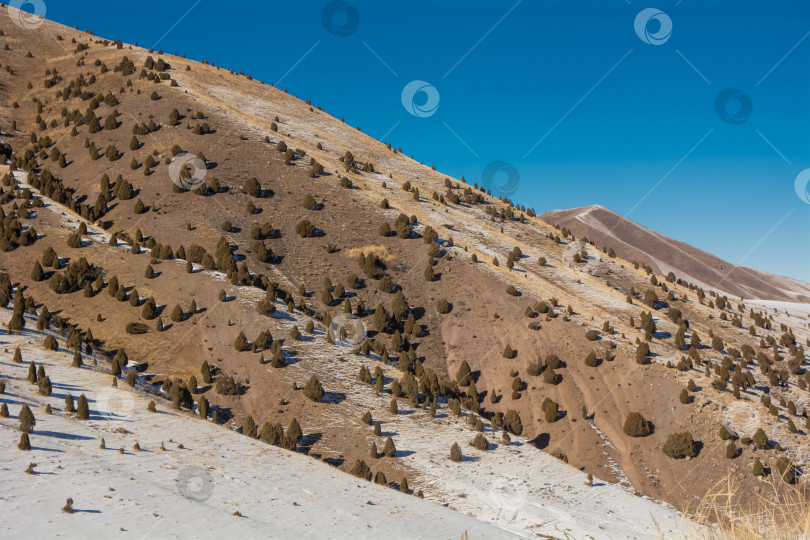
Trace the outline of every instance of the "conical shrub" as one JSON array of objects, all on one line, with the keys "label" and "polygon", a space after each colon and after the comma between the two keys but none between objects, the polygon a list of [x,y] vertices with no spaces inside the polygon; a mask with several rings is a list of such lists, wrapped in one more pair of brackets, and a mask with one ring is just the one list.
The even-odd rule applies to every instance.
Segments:
[{"label": "conical shrub", "polygon": [[302,430],[296,418],[293,418],[290,423],[287,430],[286,435],[287,438],[292,441],[296,444],[300,441],[303,436]]},{"label": "conical shrub", "polygon": [[687,431],[686,431],[671,434],[667,439],[663,448],[662,449],[665,454],[674,459],[680,459],[688,457],[694,457],[698,454],[691,434]]},{"label": "conical shrub", "polygon": [[249,345],[244,332],[240,331],[240,332],[236,339],[234,343],[234,347],[237,352],[249,351]]},{"label": "conical shrub", "polygon": [[485,436],[479,432],[474,439],[471,444],[474,447],[480,450],[484,451],[488,449],[489,443]]},{"label": "conical shrub", "polygon": [[35,384],[36,384],[37,380],[37,372],[35,363],[32,360],[29,364],[27,379],[30,383]]},{"label": "conical shrub", "polygon": [[350,471],[350,474],[363,479],[370,481],[372,476],[371,470],[365,462],[361,459],[357,459],[354,463]]},{"label": "conical shrub", "polygon": [[387,437],[383,450],[383,454],[387,457],[396,457],[396,449],[393,441],[391,437]]},{"label": "conical shrub", "polygon": [[18,449],[25,451],[30,451],[31,447],[28,433],[21,433],[20,441],[18,445]]},{"label": "conical shrub", "polygon": [[644,419],[644,418],[639,412],[630,412],[626,418],[623,428],[624,433],[632,437],[644,437],[652,433],[652,427],[650,422]]},{"label": "conical shrub", "polygon": [[304,393],[310,400],[315,401],[319,401],[325,396],[325,392],[320,382],[317,377],[313,374],[310,378],[306,384],[304,388]]},{"label": "conical shrub", "polygon": [[254,421],[252,416],[248,415],[245,419],[242,427],[242,431],[243,435],[253,438],[255,438],[257,434],[257,429]]},{"label": "conical shrub", "polygon": [[32,433],[36,424],[35,418],[31,410],[27,404],[23,404],[21,408],[20,412],[18,416],[19,424],[19,430],[24,433]]},{"label": "conical shrub", "polygon": [[78,401],[77,412],[76,417],[81,420],[89,420],[89,409],[87,399],[84,394],[81,394]]},{"label": "conical shrub", "polygon": [[450,459],[455,462],[460,462],[462,457],[462,453],[460,448],[458,444],[454,442],[450,450]]}]

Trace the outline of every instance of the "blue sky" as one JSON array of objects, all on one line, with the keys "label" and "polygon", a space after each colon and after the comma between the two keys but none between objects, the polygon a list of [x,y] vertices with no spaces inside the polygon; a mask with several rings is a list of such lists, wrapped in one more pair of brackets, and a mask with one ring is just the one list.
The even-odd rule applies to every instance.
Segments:
[{"label": "blue sky", "polygon": [[[810,165],[810,2],[794,0],[756,1],[669,0],[652,3],[631,0],[376,2],[354,0],[337,6],[324,1],[227,3],[208,0],[117,2],[47,1],[47,18],[105,36],[211,61],[273,83],[339,117],[449,175],[479,182],[486,165],[496,160],[511,164],[520,176],[511,199],[540,211],[600,203],[642,224],[729,260],[810,282],[810,205],[802,201],[793,187],[796,176]],[[426,81],[439,96],[438,106],[419,117],[403,107],[402,90],[413,80]],[[740,116],[741,103],[747,100],[752,109],[732,124],[717,114],[716,97],[729,87],[741,91],[718,107],[728,121]],[[328,29],[323,22],[325,6],[336,7]],[[633,22],[645,8],[655,8],[643,17],[638,35]],[[505,191],[505,173],[491,180]],[[428,96],[418,92],[414,97],[417,110]]]}]

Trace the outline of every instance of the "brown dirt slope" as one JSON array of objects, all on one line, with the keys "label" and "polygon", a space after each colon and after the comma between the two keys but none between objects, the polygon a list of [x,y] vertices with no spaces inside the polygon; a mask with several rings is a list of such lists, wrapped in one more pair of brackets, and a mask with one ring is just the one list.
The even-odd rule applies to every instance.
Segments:
[{"label": "brown dirt slope", "polygon": [[540,217],[550,223],[568,228],[578,237],[585,237],[599,245],[613,248],[617,255],[625,259],[648,265],[657,273],[666,275],[671,271],[685,280],[744,299],[755,299],[806,302],[810,301],[810,285],[797,280],[730,263],[706,252],[635,223],[598,204],[577,208],[544,212]]}]

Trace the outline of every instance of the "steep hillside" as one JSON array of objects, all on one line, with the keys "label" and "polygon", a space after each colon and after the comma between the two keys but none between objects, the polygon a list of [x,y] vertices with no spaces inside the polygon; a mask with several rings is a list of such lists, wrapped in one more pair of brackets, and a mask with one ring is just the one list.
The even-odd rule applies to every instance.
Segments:
[{"label": "steep hillside", "polygon": [[[513,538],[511,533],[446,508],[341,473],[323,463],[273,447],[172,410],[171,403],[153,394],[147,385],[110,387],[110,377],[91,367],[93,356],[83,356],[88,367],[71,367],[73,354],[68,350],[47,351],[42,346],[43,332],[29,332],[4,337],[4,347],[21,350],[25,364],[15,364],[7,354],[0,363],[6,387],[2,398],[11,413],[0,420],[2,466],[0,478],[5,488],[0,504],[2,516],[21,515],[36,507],[37,519],[4,519],[0,529],[4,537],[53,536],[103,538],[118,535],[129,538],[251,537],[268,536],[292,538],[352,538],[358,533],[381,538],[403,537],[458,538],[466,531],[470,538]],[[33,413],[37,424],[28,438],[31,450],[19,451],[19,412],[25,404]],[[52,382],[52,395],[44,396],[26,378],[29,362],[43,368]],[[85,421],[64,407],[68,395],[77,405],[81,395],[87,398],[89,415]],[[73,502],[73,514],[61,511],[69,497]],[[4,323],[9,319],[7,311],[0,316]],[[155,405],[155,412],[148,411],[150,401]],[[326,501],[332,510],[323,512]]]},{"label": "steep hillside", "polygon": [[[532,489],[555,500],[566,475],[537,473],[559,465],[579,487],[587,474],[612,485],[606,501],[632,491],[683,509],[695,504],[714,483],[732,474],[754,492],[760,481],[752,472],[757,459],[774,470],[782,457],[804,467],[807,444],[807,317],[730,300],[679,274],[673,279],[613,256],[536,217],[533,210],[483,192],[473,180],[451,179],[286,92],[227,69],[99,38],[49,22],[28,31],[10,23],[6,10],[0,10],[0,68],[7,74],[0,111],[3,226],[0,237],[0,300],[14,308],[18,324],[24,313],[37,318],[36,327],[66,336],[70,350],[97,351],[100,367],[124,378],[135,371],[181,409],[198,415],[204,401],[214,422],[262,441],[310,455],[350,473],[363,463],[393,486],[402,477],[425,497],[524,533],[551,518],[541,510],[515,525],[513,517],[481,510],[486,479],[534,482]],[[591,490],[582,501],[558,500],[584,530],[591,530]],[[456,464],[448,459],[452,439],[471,457]],[[294,418],[308,437],[292,441],[284,433]],[[733,456],[721,427],[738,435]],[[480,451],[469,445],[478,433],[488,438]],[[770,442],[757,445],[751,439],[759,427]],[[381,451],[390,439],[396,450],[384,456]],[[341,328],[355,331],[356,341],[342,335]],[[670,439],[683,444],[672,453]]]},{"label": "steep hillside", "polygon": [[566,228],[579,237],[585,237],[598,245],[612,248],[620,258],[650,266],[654,272],[665,275],[672,271],[679,277],[708,289],[712,289],[747,300],[755,299],[800,302],[810,302],[810,285],[793,279],[775,275],[752,268],[730,263],[694,247],[637,224],[602,206],[592,205],[584,207],[565,210],[553,210],[543,213],[540,217],[546,221]]}]

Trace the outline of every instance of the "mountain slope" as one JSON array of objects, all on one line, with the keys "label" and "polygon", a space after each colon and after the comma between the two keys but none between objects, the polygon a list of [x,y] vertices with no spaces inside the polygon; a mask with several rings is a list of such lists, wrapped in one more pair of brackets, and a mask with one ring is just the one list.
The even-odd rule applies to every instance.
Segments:
[{"label": "mountain slope", "polygon": [[[137,383],[138,392],[110,389],[102,370],[68,368],[73,354],[58,333],[30,330],[4,336],[8,354],[19,345],[24,363],[12,364],[7,353],[0,374],[8,386],[2,401],[12,406],[12,419],[5,423],[9,462],[20,461],[19,471],[9,471],[9,481],[17,486],[26,482],[21,459],[52,465],[48,452],[75,453],[78,463],[58,464],[76,472],[51,485],[53,502],[69,496],[94,502],[99,494],[74,479],[105,466],[116,471],[105,479],[113,484],[125,482],[134,475],[150,477],[144,483],[117,488],[122,498],[152,513],[157,504],[155,531],[169,529],[179,536],[200,534],[207,527],[220,528],[229,511],[209,504],[194,515],[202,521],[176,519],[177,514],[197,510],[179,499],[175,481],[150,478],[154,468],[183,471],[188,461],[218,474],[205,477],[212,486],[227,481],[228,493],[222,503],[239,510],[249,522],[237,524],[245,534],[260,533],[274,517],[275,506],[268,517],[255,483],[238,480],[260,462],[271,486],[278,480],[275,465],[296,471],[285,485],[300,478],[302,485],[323,485],[324,470],[307,466],[301,473],[302,461],[287,462],[284,456],[261,450],[263,445],[226,432],[211,431],[192,414],[184,417],[172,412],[170,398],[149,382],[151,373]],[[617,485],[596,480],[593,487],[587,487],[587,475],[536,449],[536,442],[514,437],[512,441],[494,440],[500,432],[487,422],[481,431],[491,439],[486,452],[463,445],[464,459],[457,465],[447,460],[447,449],[454,443],[473,438],[477,430],[470,426],[471,415],[464,412],[456,420],[441,403],[434,420],[427,413],[400,403],[397,415],[385,414],[388,398],[358,389],[353,376],[359,364],[341,357],[341,362],[318,374],[331,395],[348,397],[352,413],[322,410],[320,418],[304,417],[302,447],[320,449],[309,455],[336,466],[347,460],[329,449],[322,439],[328,431],[309,432],[323,422],[344,432],[355,425],[362,411],[370,410],[385,427],[382,438],[394,435],[403,467],[393,469],[381,463],[372,463],[396,488],[399,475],[419,474],[409,481],[414,493],[424,490],[429,501],[452,501],[451,508],[520,535],[599,535],[608,538],[625,538],[630,530],[635,538],[657,538],[660,533],[691,532],[694,525],[671,508],[633,493],[625,481]],[[107,422],[124,422],[127,439],[137,440],[146,453],[167,439],[190,447],[179,464],[158,452],[152,460],[139,460],[137,469],[117,470],[121,463],[85,462],[82,456],[101,438],[123,440]],[[37,414],[39,428],[31,435],[33,454],[14,452],[14,407],[27,402]],[[301,520],[288,520],[283,536],[307,534],[311,525],[325,527],[325,518],[337,537],[345,536],[342,507],[335,512],[305,512]],[[85,511],[105,514],[102,519],[82,524],[101,535],[113,525],[142,533],[140,514],[121,516],[110,505]],[[59,402],[69,393],[89,395],[92,423],[77,423]],[[30,361],[45,368],[57,391],[45,399],[23,378]],[[388,520],[350,512],[351,517],[366,524],[369,534],[389,536],[385,531],[392,526]],[[44,209],[57,215],[60,226],[71,230],[83,222],[48,200]],[[329,348],[311,342],[302,353],[330,360],[334,354]],[[456,527],[454,518],[441,517],[435,531],[420,529],[428,537],[444,537],[445,526]],[[396,508],[394,519],[411,510],[408,504],[384,496],[379,505]],[[53,353],[43,350],[40,343],[48,334],[59,337],[61,348]],[[333,500],[334,494],[306,490],[296,499]],[[108,245],[109,235],[89,229],[94,244]],[[156,400],[161,414],[159,422],[145,409],[149,400]],[[84,365],[110,362],[108,357],[84,355]],[[54,502],[54,518],[41,524],[45,532],[59,521],[58,505]],[[227,453],[214,452],[203,442],[213,440],[229,449]],[[284,370],[306,377],[296,362]],[[55,416],[39,417],[46,405],[52,405]],[[464,530],[477,531],[481,524],[464,522]],[[0,325],[7,325],[10,311],[0,312]],[[483,530],[482,537],[498,537],[501,531]],[[222,404],[214,407],[220,416],[227,416],[228,410]],[[527,470],[543,470],[539,477],[526,477]],[[241,290],[231,290],[237,302],[243,301]],[[94,458],[115,456],[113,449]],[[258,513],[265,517],[257,522],[249,519]],[[59,447],[39,447],[45,440]],[[32,328],[37,324],[31,316],[26,324]],[[425,425],[429,425],[430,439],[425,439]],[[348,490],[363,486],[356,480]],[[14,503],[25,505],[25,496]],[[401,526],[393,536],[400,537]]]},{"label": "mountain slope", "polygon": [[[287,444],[271,435],[296,420],[307,435],[294,449],[348,472],[362,459],[393,488],[401,477],[427,498],[526,534],[538,522],[555,526],[542,509],[552,499],[586,530],[605,516],[588,517],[594,491],[580,491],[587,473],[612,486],[599,497],[621,501],[634,491],[682,509],[693,506],[714,483],[732,474],[756,489],[752,460],[774,465],[778,457],[789,456],[803,466],[807,439],[787,421],[802,425],[810,402],[805,389],[807,328],[803,316],[750,309],[692,283],[667,281],[550,226],[524,206],[489,196],[474,183],[449,178],[287,92],[228,69],[106,40],[47,21],[34,31],[11,25],[0,10],[1,41],[0,64],[9,68],[0,129],[14,150],[1,156],[3,222],[0,285],[13,285],[15,302],[32,317],[51,311],[50,330],[70,338],[71,348],[98,351],[99,369],[116,372],[114,357],[125,352],[129,359],[120,376],[135,372],[170,399],[193,387],[192,401],[178,399],[177,406],[197,417],[204,396],[220,427],[249,434],[252,421],[270,444]],[[515,486],[521,479],[542,495],[539,512],[520,522],[493,509],[486,487],[505,477]],[[748,437],[760,427],[785,450],[780,455],[746,443],[734,460],[726,457],[728,442],[717,435],[721,422]],[[190,190],[177,188],[168,169],[183,150],[204,160],[205,179]],[[358,352],[328,329],[348,310],[357,316],[368,337]],[[673,459],[661,451],[671,435],[688,430],[697,442],[692,459]],[[640,412],[655,428],[644,437],[630,437],[622,427],[632,412]],[[453,470],[447,456],[454,441],[471,457]],[[323,384],[324,397],[312,400],[303,389],[313,375]],[[371,457],[371,444],[381,449],[390,436],[395,455]],[[490,440],[486,451],[469,446],[479,432]],[[211,368],[212,382],[200,385],[203,362]],[[368,412],[380,431],[363,418]],[[471,377],[457,376],[468,365]]]},{"label": "mountain slope", "polygon": [[694,247],[637,224],[602,206],[591,205],[585,207],[563,210],[553,210],[543,213],[540,217],[546,221],[569,229],[578,237],[585,237],[599,245],[613,248],[617,255],[624,259],[648,265],[657,273],[665,275],[672,271],[678,277],[690,282],[748,300],[753,299],[810,302],[810,285],[794,279],[775,275],[752,268],[730,263]]},{"label": "mountain slope", "polygon": [[[11,416],[0,419],[0,457],[3,463],[0,476],[6,492],[0,501],[0,515],[21,516],[36,506],[37,519],[4,519],[0,529],[4,537],[54,537],[56,532],[69,538],[108,538],[116,534],[124,538],[216,538],[227,537],[332,538],[355,538],[357,534],[379,538],[423,537],[428,538],[460,538],[465,531],[473,538],[516,538],[512,533],[435,504],[346,475],[324,463],[273,447],[172,410],[170,403],[146,391],[150,388],[109,387],[110,378],[91,368],[70,368],[73,353],[63,348],[53,352],[40,348],[41,332],[3,336],[4,347],[20,347],[26,364],[14,364],[5,356],[0,364],[6,388],[1,400],[9,406]],[[36,419],[30,451],[18,451],[17,413],[23,404],[29,405]],[[45,397],[37,393],[37,386],[25,380],[28,361],[43,367],[53,382],[53,395]],[[84,422],[64,409],[64,398],[70,393],[77,402],[80,395],[87,395],[91,417]],[[74,514],[60,511],[68,497],[73,498]],[[157,402],[156,413],[146,411],[150,399]],[[34,476],[24,473],[30,463],[35,463]],[[3,312],[0,317],[6,323],[9,312]],[[85,362],[91,364],[94,357],[86,355]],[[53,414],[43,412],[50,404]]]}]

